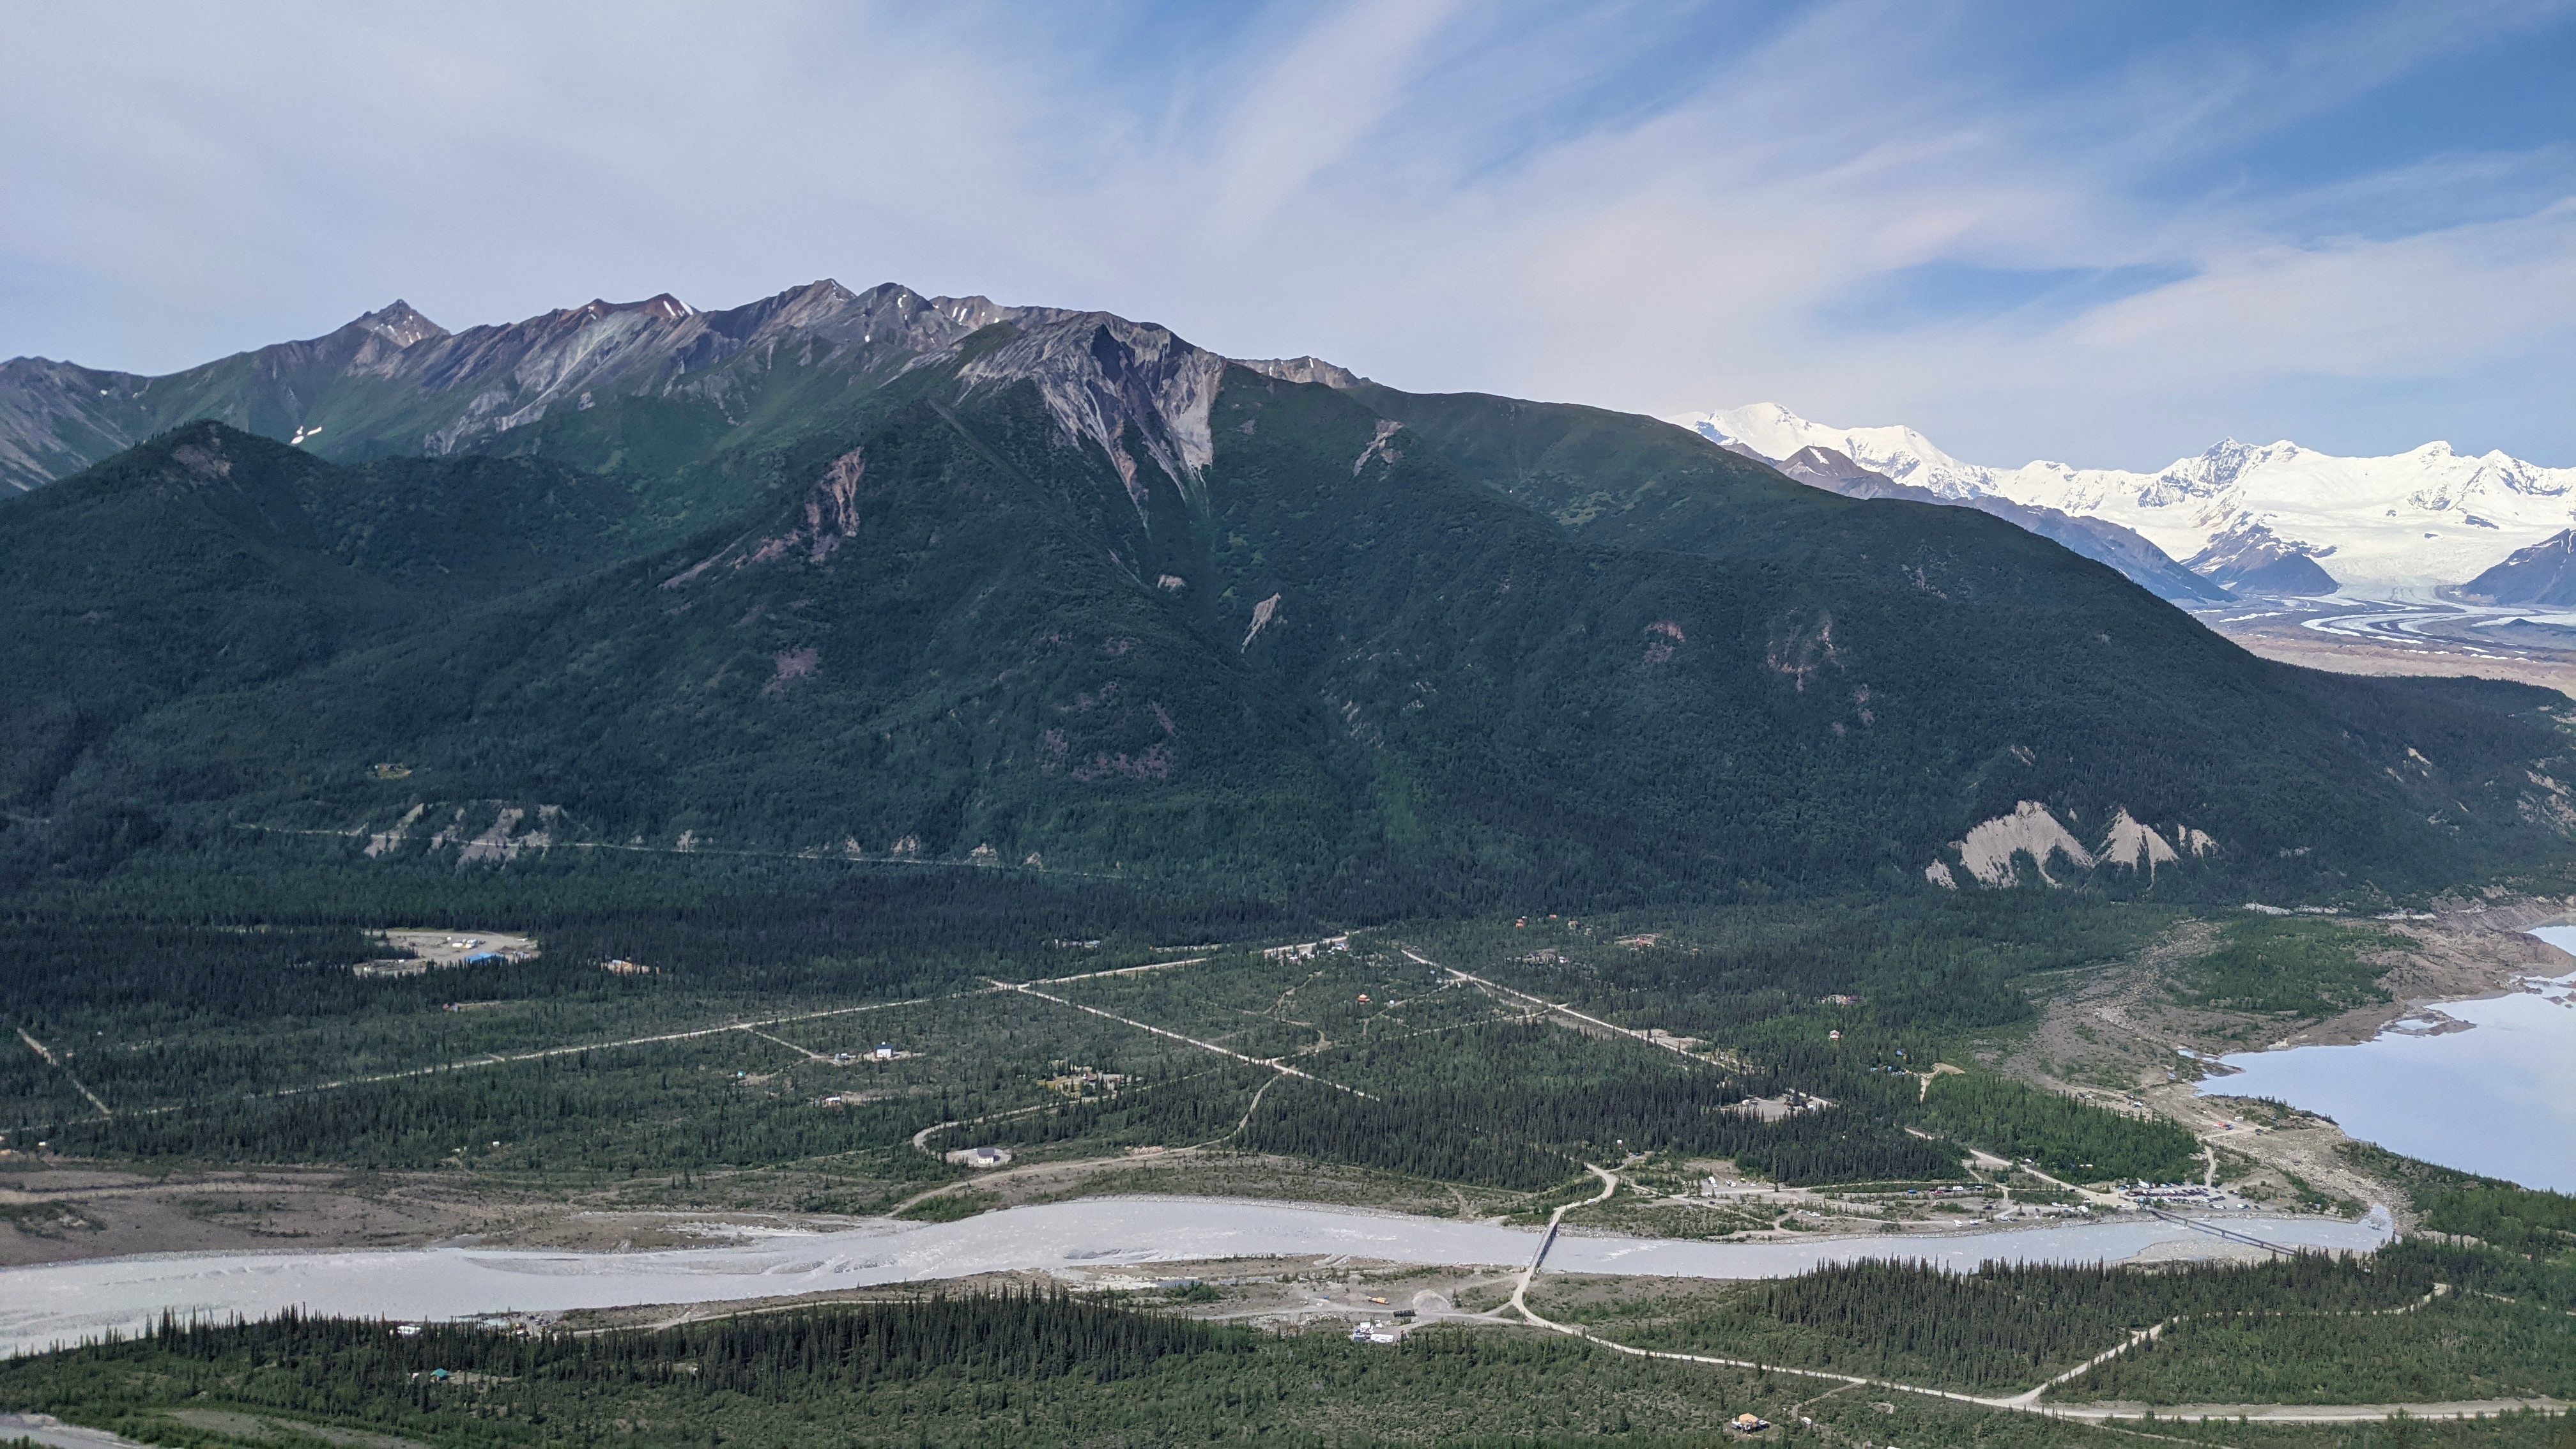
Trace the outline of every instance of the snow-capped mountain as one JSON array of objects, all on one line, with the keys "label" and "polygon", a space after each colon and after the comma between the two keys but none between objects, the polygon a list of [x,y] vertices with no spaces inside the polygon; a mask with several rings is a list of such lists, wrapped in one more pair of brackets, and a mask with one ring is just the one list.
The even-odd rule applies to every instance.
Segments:
[{"label": "snow-capped mountain", "polygon": [[2497,452],[2464,457],[2439,441],[2387,458],[2338,458],[2285,441],[2256,446],[2230,440],[2150,474],[2041,461],[2004,469],[1961,462],[1907,426],[1839,428],[1806,420],[1774,403],[1672,418],[1716,441],[1782,460],[1809,446],[1835,450],[1898,483],[1950,498],[1993,497],[2117,523],[2143,536],[2196,571],[2242,591],[2282,594],[2346,593],[2376,598],[2422,597],[2465,583],[2513,554],[2576,525],[2576,468],[2543,468]]},{"label": "snow-capped mountain", "polygon": [[2055,509],[2026,506],[1996,495],[1951,497],[1900,484],[1866,469],[1839,450],[1809,446],[1781,459],[1767,459],[1738,441],[1721,444],[1731,451],[1763,461],[1791,479],[1846,497],[1899,500],[1982,511],[2115,569],[2163,599],[2185,605],[2226,603],[2233,596],[2225,586],[2191,572],[2136,532],[2101,519],[2077,517]]}]

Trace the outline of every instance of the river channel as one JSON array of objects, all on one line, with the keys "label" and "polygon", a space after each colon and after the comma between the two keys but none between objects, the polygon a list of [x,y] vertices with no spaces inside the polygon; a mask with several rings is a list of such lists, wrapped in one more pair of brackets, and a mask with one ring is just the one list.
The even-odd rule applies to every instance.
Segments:
[{"label": "river channel", "polygon": [[[1257,1257],[1342,1257],[1400,1264],[1514,1267],[1527,1263],[1540,1238],[1535,1230],[1350,1209],[1214,1198],[1098,1198],[1008,1209],[942,1225],[885,1221],[828,1233],[764,1231],[720,1246],[616,1253],[501,1251],[455,1246],[351,1253],[159,1255],[0,1270],[0,1355],[144,1328],[166,1310],[183,1318],[261,1317],[295,1306],[320,1314],[417,1320],[760,1299],[1018,1269],[1078,1276],[1097,1268]],[[1868,1259],[1925,1261],[1969,1269],[1982,1262],[2118,1263],[2144,1254],[2166,1259],[2228,1250],[2227,1242],[2175,1220],[2123,1215],[2115,1220],[1929,1238],[1823,1237],[1793,1242],[1734,1243],[1571,1235],[1560,1237],[1546,1264],[1553,1271],[1717,1278],[1782,1278],[1824,1264]],[[2228,1219],[2227,1229],[2287,1247],[2370,1250],[2390,1236],[2385,1212],[2355,1224],[2312,1218]]]},{"label": "river channel", "polygon": [[[2498,996],[2428,1005],[2364,1043],[2250,1052],[2223,1058],[2233,1073],[2204,1081],[2202,1094],[2271,1098],[2333,1118],[2346,1134],[2423,1160],[2536,1188],[2576,1193],[2576,976],[2531,979]],[[2576,951],[2576,926],[2537,927],[2528,933],[2565,950]]]}]

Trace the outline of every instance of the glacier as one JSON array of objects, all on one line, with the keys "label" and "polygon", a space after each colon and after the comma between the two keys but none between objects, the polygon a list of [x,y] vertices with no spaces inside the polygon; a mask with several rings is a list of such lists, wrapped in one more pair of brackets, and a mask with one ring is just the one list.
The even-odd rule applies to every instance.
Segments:
[{"label": "glacier", "polygon": [[2498,452],[2463,456],[2441,441],[2386,457],[2339,457],[2283,441],[2258,445],[2228,440],[2150,474],[2037,461],[2009,469],[1962,462],[1910,426],[1840,427],[1810,421],[1772,402],[1667,418],[1708,438],[1777,460],[1811,446],[1837,450],[1890,480],[1949,498],[1992,497],[2120,524],[2213,578],[2242,558],[2306,558],[2341,595],[2390,600],[2431,600],[2514,555],[2576,525],[2576,468],[2542,467]]}]

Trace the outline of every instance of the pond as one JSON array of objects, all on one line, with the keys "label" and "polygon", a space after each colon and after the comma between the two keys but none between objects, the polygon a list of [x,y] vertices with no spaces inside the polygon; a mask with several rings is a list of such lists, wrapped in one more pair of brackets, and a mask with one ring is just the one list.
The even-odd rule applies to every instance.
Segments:
[{"label": "pond", "polygon": [[[2576,975],[2526,980],[2515,990],[2491,998],[2446,1002],[2393,1024],[2369,1042],[2243,1053],[2221,1059],[2236,1073],[2205,1080],[2203,1095],[2268,1097],[2333,1118],[2346,1134],[2439,1165],[2560,1192],[2576,1192]],[[2537,927],[2528,934],[2576,952],[2576,926]]]}]

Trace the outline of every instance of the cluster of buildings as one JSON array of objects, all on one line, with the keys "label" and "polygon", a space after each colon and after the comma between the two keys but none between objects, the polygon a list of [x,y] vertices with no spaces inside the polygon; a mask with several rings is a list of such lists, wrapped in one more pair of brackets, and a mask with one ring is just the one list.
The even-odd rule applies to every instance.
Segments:
[{"label": "cluster of buildings", "polygon": [[1413,1309],[1394,1310],[1390,1322],[1382,1324],[1365,1320],[1356,1325],[1349,1335],[1350,1341],[1357,1343],[1392,1344],[1399,1342],[1404,1330],[1417,1315]]},{"label": "cluster of buildings", "polygon": [[1835,1105],[1831,1100],[1804,1093],[1792,1088],[1774,1097],[1745,1099],[1728,1109],[1739,1115],[1752,1117],[1764,1122],[1777,1122],[1798,1113],[1816,1111]]},{"label": "cluster of buildings", "polygon": [[1043,1079],[1041,1085],[1067,1097],[1077,1099],[1093,1094],[1114,1095],[1129,1079],[1128,1075],[1102,1071],[1086,1066],[1071,1066],[1056,1076]]},{"label": "cluster of buildings", "polygon": [[[460,937],[437,941],[420,941],[415,934],[409,946],[419,954],[371,960],[353,965],[351,974],[364,978],[398,978],[424,974],[434,968],[511,964],[536,958],[538,951],[533,944],[508,944],[488,950],[482,937]],[[405,944],[397,932],[397,947]]]},{"label": "cluster of buildings", "polygon": [[1346,935],[1264,949],[1262,954],[1265,958],[1275,960],[1311,960],[1321,952],[1348,952],[1350,936]]},{"label": "cluster of buildings", "polygon": [[2231,1205],[2239,1201],[2234,1193],[2228,1189],[2200,1184],[2151,1184],[2141,1181],[2117,1189],[2124,1198],[2143,1205],[2200,1206]]}]

